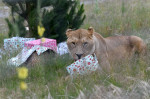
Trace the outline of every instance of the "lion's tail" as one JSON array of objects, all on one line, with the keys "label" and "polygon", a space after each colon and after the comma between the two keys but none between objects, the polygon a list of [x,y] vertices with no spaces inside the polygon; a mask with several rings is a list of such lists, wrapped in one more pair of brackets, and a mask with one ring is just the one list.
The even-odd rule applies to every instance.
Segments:
[{"label": "lion's tail", "polygon": [[141,54],[145,54],[146,52],[146,48],[147,50],[146,44],[140,37],[134,36],[130,36],[130,43],[131,45],[137,53]]}]

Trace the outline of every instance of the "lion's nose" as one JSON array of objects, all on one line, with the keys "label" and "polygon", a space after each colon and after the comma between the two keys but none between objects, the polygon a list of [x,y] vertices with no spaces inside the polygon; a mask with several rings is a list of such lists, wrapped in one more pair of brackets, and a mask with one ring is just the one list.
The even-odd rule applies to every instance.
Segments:
[{"label": "lion's nose", "polygon": [[82,58],[80,57],[84,54],[75,54],[77,55],[80,60]]}]

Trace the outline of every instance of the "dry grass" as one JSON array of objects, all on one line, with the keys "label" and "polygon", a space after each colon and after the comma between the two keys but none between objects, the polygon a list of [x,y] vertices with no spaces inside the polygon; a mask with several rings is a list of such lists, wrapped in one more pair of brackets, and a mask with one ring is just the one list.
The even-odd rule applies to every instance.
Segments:
[{"label": "dry grass", "polygon": [[[81,99],[137,99],[150,99],[150,60],[149,62],[150,56],[150,47],[149,47],[147,55],[141,58],[136,57],[129,61],[120,63],[113,65],[113,70],[111,74],[109,74],[102,72],[95,72],[91,74],[82,76],[77,76],[73,78],[68,77],[68,74],[65,67],[72,63],[72,61],[68,55],[59,56],[55,57],[51,57],[50,60],[43,64],[38,65],[29,69],[29,76],[26,80],[29,88],[25,91],[21,91],[19,88],[19,80],[16,74],[16,68],[7,66],[6,63],[7,59],[13,56],[8,54],[3,55],[4,59],[0,60],[0,98],[3,99],[7,98],[14,99],[51,99],[52,96],[55,99],[70,99],[74,98]],[[139,36],[144,39],[149,45],[150,41],[150,34],[149,36],[150,30],[149,31],[150,23],[150,1],[146,0],[126,0],[125,4],[122,3],[121,0],[111,0],[113,1],[108,1],[98,4],[85,5],[85,12],[87,16],[82,28],[88,28],[89,26],[93,26],[97,32],[101,34],[105,37],[116,34],[123,35],[135,35]]]},{"label": "dry grass", "polygon": [[96,31],[106,37],[107,36],[117,34],[132,34],[132,32],[141,30],[142,29],[149,29],[150,25],[150,17],[149,19],[150,13],[150,2],[147,0],[126,0],[123,4],[123,0],[105,0],[107,1],[98,4],[86,5],[85,8],[86,9],[85,12],[87,16],[87,17],[84,23],[83,28],[87,28],[90,26],[94,27]]}]

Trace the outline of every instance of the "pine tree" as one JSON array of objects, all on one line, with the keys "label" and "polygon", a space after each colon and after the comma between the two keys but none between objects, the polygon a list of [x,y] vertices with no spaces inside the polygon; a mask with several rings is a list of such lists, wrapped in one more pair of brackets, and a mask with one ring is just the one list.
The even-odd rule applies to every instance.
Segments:
[{"label": "pine tree", "polygon": [[[29,28],[29,33],[31,33],[27,36],[38,38],[37,27],[39,24],[40,23],[44,26],[46,30],[44,34],[44,37],[57,39],[58,42],[64,41],[66,39],[65,34],[65,32],[68,28],[77,29],[80,27],[83,22],[85,18],[84,11],[84,4],[80,5],[77,0],[73,1],[74,0],[40,0],[40,11],[36,8],[38,8],[38,0],[3,0],[4,3],[11,7],[12,16],[12,20],[5,19],[8,24],[10,37],[11,36],[15,36],[17,34],[20,36],[24,36],[23,37],[27,35],[27,32],[24,27],[23,29],[24,23],[25,20],[28,24]],[[15,33],[16,31],[15,32],[16,27],[18,29],[18,33]],[[48,7],[50,10],[45,9],[45,7]],[[18,17],[14,16],[16,15],[17,12]]]}]

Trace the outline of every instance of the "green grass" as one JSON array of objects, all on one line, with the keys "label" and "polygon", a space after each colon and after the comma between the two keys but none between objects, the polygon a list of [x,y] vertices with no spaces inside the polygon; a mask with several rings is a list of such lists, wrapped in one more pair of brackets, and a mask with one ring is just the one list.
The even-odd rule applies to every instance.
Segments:
[{"label": "green grass", "polygon": [[[49,59],[45,61],[47,62],[43,62],[34,66],[29,67],[29,76],[25,81],[28,85],[28,89],[25,91],[21,91],[19,87],[19,83],[20,81],[17,76],[15,67],[9,66],[8,67],[6,63],[8,59],[15,56],[17,53],[10,55],[7,52],[0,61],[0,98],[3,99],[7,98],[22,99],[30,98],[41,99],[46,99],[51,95],[55,99],[68,99],[77,98],[80,93],[80,89],[87,96],[91,96],[94,92],[95,86],[103,86],[109,93],[109,86],[112,84],[120,88],[126,92],[129,91],[129,93],[133,91],[131,86],[137,85],[138,81],[144,81],[150,84],[149,82],[150,76],[150,70],[147,70],[148,67],[150,67],[150,51],[149,49],[147,55],[139,59],[135,58],[127,62],[126,61],[113,65],[113,69],[112,73],[108,74],[104,72],[97,71],[93,73],[87,75],[81,76],[74,76],[72,79],[67,72],[66,66],[70,65],[73,61],[69,55],[58,56],[52,57],[47,57],[43,59]],[[87,17],[81,28],[87,28],[90,26],[94,27],[95,31],[101,34],[105,37],[112,35],[118,34],[127,35],[135,35],[139,36],[145,40],[150,45],[150,40],[147,39],[150,38],[149,32],[150,32],[149,28],[150,26],[150,1],[146,0],[142,2],[141,0],[127,0],[124,4],[119,0],[112,0],[114,1],[102,2],[97,5],[93,4],[87,5],[85,7],[85,13]],[[0,33],[0,44],[3,45],[3,39],[7,37]],[[147,47],[150,49],[150,46]]]},{"label": "green grass", "polygon": [[6,34],[0,33],[0,47],[2,48],[4,43],[3,39],[7,38],[8,36]]},{"label": "green grass", "polygon": [[[98,71],[91,74],[86,75],[82,76],[75,76],[72,81],[72,77],[68,77],[68,74],[65,67],[72,63],[72,59],[71,61],[67,54],[66,56],[59,57],[61,56],[59,56],[52,59],[53,61],[47,63],[42,65],[38,65],[35,67],[29,68],[29,77],[24,81],[26,81],[28,85],[28,89],[27,90],[22,92],[19,88],[19,84],[20,80],[17,78],[16,69],[14,68],[10,71],[9,72],[13,72],[13,75],[10,76],[6,78],[6,77],[3,78],[0,83],[0,88],[5,88],[5,89],[4,93],[0,93],[6,97],[7,95],[10,96],[10,97],[14,95],[19,94],[19,96],[15,96],[16,99],[28,97],[33,97],[33,94],[34,96],[43,98],[47,97],[49,93],[51,94],[54,99],[59,99],[74,98],[78,96],[81,90],[85,93],[91,93],[94,87],[94,85],[99,85],[107,87],[111,84],[115,85],[116,86],[125,90],[129,88],[128,87],[134,83],[134,81],[128,81],[124,80],[128,78],[125,77],[131,77],[142,80],[148,81],[149,78],[150,80],[150,71],[147,72],[146,69],[148,66],[147,60],[142,60],[134,62],[136,63],[131,62],[120,65],[121,69],[117,72],[115,71],[110,74],[102,73],[104,72],[99,73]],[[8,73],[8,72],[8,70],[4,70],[7,71],[6,73]],[[64,61],[64,60],[68,60],[69,61]],[[149,58],[148,56],[145,58]]]}]

